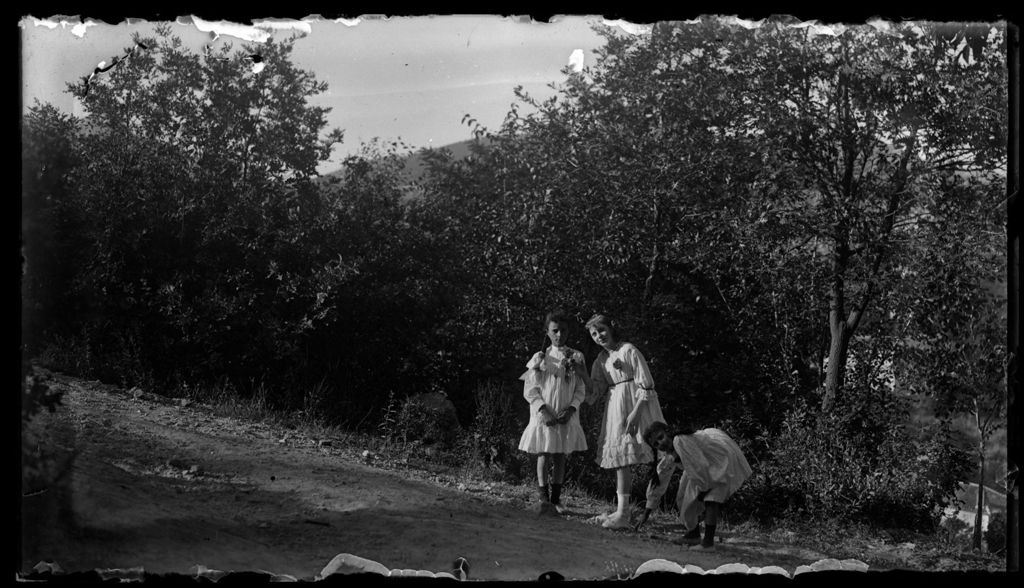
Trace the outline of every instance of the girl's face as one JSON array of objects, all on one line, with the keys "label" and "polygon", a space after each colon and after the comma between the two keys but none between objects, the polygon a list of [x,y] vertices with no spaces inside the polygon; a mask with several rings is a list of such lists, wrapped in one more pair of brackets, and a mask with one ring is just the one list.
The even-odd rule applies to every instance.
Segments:
[{"label": "girl's face", "polygon": [[560,347],[564,346],[567,340],[568,333],[564,325],[554,321],[551,321],[548,325],[547,333],[546,333],[552,345],[556,347]]},{"label": "girl's face", "polygon": [[599,345],[605,348],[609,348],[614,345],[615,341],[611,331],[607,325],[599,324],[590,327],[589,332],[593,340]]},{"label": "girl's face", "polygon": [[673,449],[672,441],[666,431],[658,430],[650,436],[650,440],[654,447],[663,451],[672,451]]}]

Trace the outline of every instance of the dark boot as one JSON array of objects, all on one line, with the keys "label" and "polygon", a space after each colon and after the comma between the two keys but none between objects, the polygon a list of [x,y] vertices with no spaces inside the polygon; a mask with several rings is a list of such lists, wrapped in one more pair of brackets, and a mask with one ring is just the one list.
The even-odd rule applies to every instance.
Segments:
[{"label": "dark boot", "polygon": [[703,540],[701,542],[701,546],[705,548],[710,548],[714,547],[716,525],[705,525],[705,528]]},{"label": "dark boot", "polygon": [[556,506],[560,504],[560,499],[562,484],[550,483],[550,502]]},{"label": "dark boot", "polygon": [[681,545],[698,545],[701,541],[701,532],[699,523],[694,528],[688,531],[684,535],[672,541],[675,543]]},{"label": "dark boot", "polygon": [[538,491],[540,502],[537,513],[542,516],[549,515],[556,515],[557,513],[555,506],[551,503],[547,486],[538,486]]},{"label": "dark boot", "polygon": [[547,502],[551,502],[549,494],[549,490],[547,485],[538,485],[538,495],[542,503]]}]

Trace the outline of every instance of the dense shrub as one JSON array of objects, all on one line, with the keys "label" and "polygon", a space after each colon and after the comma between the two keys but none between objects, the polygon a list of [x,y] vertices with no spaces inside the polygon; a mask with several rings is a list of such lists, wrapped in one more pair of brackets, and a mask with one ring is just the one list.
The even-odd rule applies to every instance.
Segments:
[{"label": "dense shrub", "polygon": [[406,443],[416,441],[426,445],[438,444],[444,448],[451,448],[459,435],[460,429],[453,404],[441,393],[425,393],[412,396],[405,401],[398,412],[394,426],[395,435]]},{"label": "dense shrub", "polygon": [[906,422],[903,403],[882,386],[873,385],[867,388],[850,387],[835,411],[823,416],[801,402],[787,414],[781,434],[773,443],[769,462],[760,465],[763,470],[748,484],[747,495],[755,495],[774,511],[785,515],[880,523],[889,526],[928,531],[934,529],[946,504],[955,499],[956,484],[969,470],[969,457],[951,446],[940,427],[924,439],[911,438],[902,425]]},{"label": "dense shrub", "polygon": [[527,405],[522,396],[521,385],[509,384],[504,385],[498,380],[487,380],[480,384],[474,392],[475,406],[475,417],[469,432],[469,454],[473,468],[482,468],[518,481],[531,474],[532,458],[518,449],[519,439],[529,417]]},{"label": "dense shrub", "polygon": [[1006,548],[1006,543],[1007,523],[1005,511],[997,511],[990,516],[987,528],[985,531],[984,536],[987,549],[990,553],[997,553],[1004,552]]},{"label": "dense shrub", "polygon": [[78,450],[75,446],[73,426],[66,421],[53,416],[60,406],[63,393],[53,386],[48,374],[22,365],[21,450],[20,518],[23,526],[30,527],[74,526],[76,521],[73,509],[71,486],[71,475]]}]

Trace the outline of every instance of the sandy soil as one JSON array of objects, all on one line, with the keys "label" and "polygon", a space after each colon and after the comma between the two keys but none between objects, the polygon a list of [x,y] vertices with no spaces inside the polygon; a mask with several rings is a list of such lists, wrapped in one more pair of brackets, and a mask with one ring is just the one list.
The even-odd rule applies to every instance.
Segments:
[{"label": "sandy soil", "polygon": [[64,483],[23,498],[22,572],[44,560],[55,562],[66,572],[139,567],[150,573],[195,573],[198,566],[225,571],[264,571],[312,580],[337,553],[351,553],[391,567],[450,572],[453,560],[461,555],[470,561],[472,580],[532,580],[550,570],[569,578],[598,579],[631,572],[648,559],[660,558],[708,569],[737,562],[753,566],[780,566],[788,571],[830,556],[798,548],[759,543],[722,529],[722,542],[712,551],[690,551],[668,541],[679,529],[667,514],[654,517],[645,532],[609,531],[588,520],[609,506],[567,496],[575,511],[559,518],[540,517],[531,510],[532,503],[499,484],[443,483],[429,471],[375,467],[358,449],[330,440],[314,439],[264,424],[214,416],[208,408],[56,375],[53,382],[65,392],[63,407],[38,419],[64,451],[75,454]]}]

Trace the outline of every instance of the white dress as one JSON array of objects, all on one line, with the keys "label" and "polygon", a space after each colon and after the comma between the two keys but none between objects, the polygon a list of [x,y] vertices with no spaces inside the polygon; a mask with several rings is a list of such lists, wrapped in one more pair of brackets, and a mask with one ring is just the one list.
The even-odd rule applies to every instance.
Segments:
[{"label": "white dress", "polygon": [[[591,376],[596,394],[606,393],[607,400],[602,427],[598,443],[601,449],[596,460],[600,467],[610,469],[650,462],[653,458],[652,449],[643,441],[643,432],[654,422],[665,422],[651,375],[643,355],[631,343],[623,343],[614,351],[602,350],[592,367]],[[639,415],[639,426],[635,435],[628,435],[625,425],[626,419],[640,400],[647,400]]]},{"label": "white dress", "polygon": [[[683,470],[677,491],[676,500],[683,523],[689,531],[696,527],[699,515],[703,510],[705,501],[723,503],[736,492],[750,476],[752,471],[740,448],[725,432],[715,428],[708,428],[696,432],[691,435],[677,435],[672,441],[678,461],[669,453],[659,452],[659,459],[656,469],[660,484],[655,486],[652,480],[647,489],[647,509],[656,509],[669,484],[673,472],[677,469]],[[708,491],[702,500],[698,500],[698,494]]]},{"label": "white dress", "polygon": [[[527,370],[520,378],[524,383],[524,397],[530,405],[530,420],[520,439],[519,449],[529,453],[569,453],[577,451],[584,451],[588,448],[578,414],[579,406],[585,400],[586,389],[582,378],[573,371],[565,369],[567,357],[574,357],[575,361],[582,362],[584,358],[580,352],[567,347],[557,348],[551,346],[544,352],[538,352],[527,364]],[[556,416],[560,410],[571,406],[577,409],[565,424],[546,425],[543,415],[538,411],[546,404]]]}]

